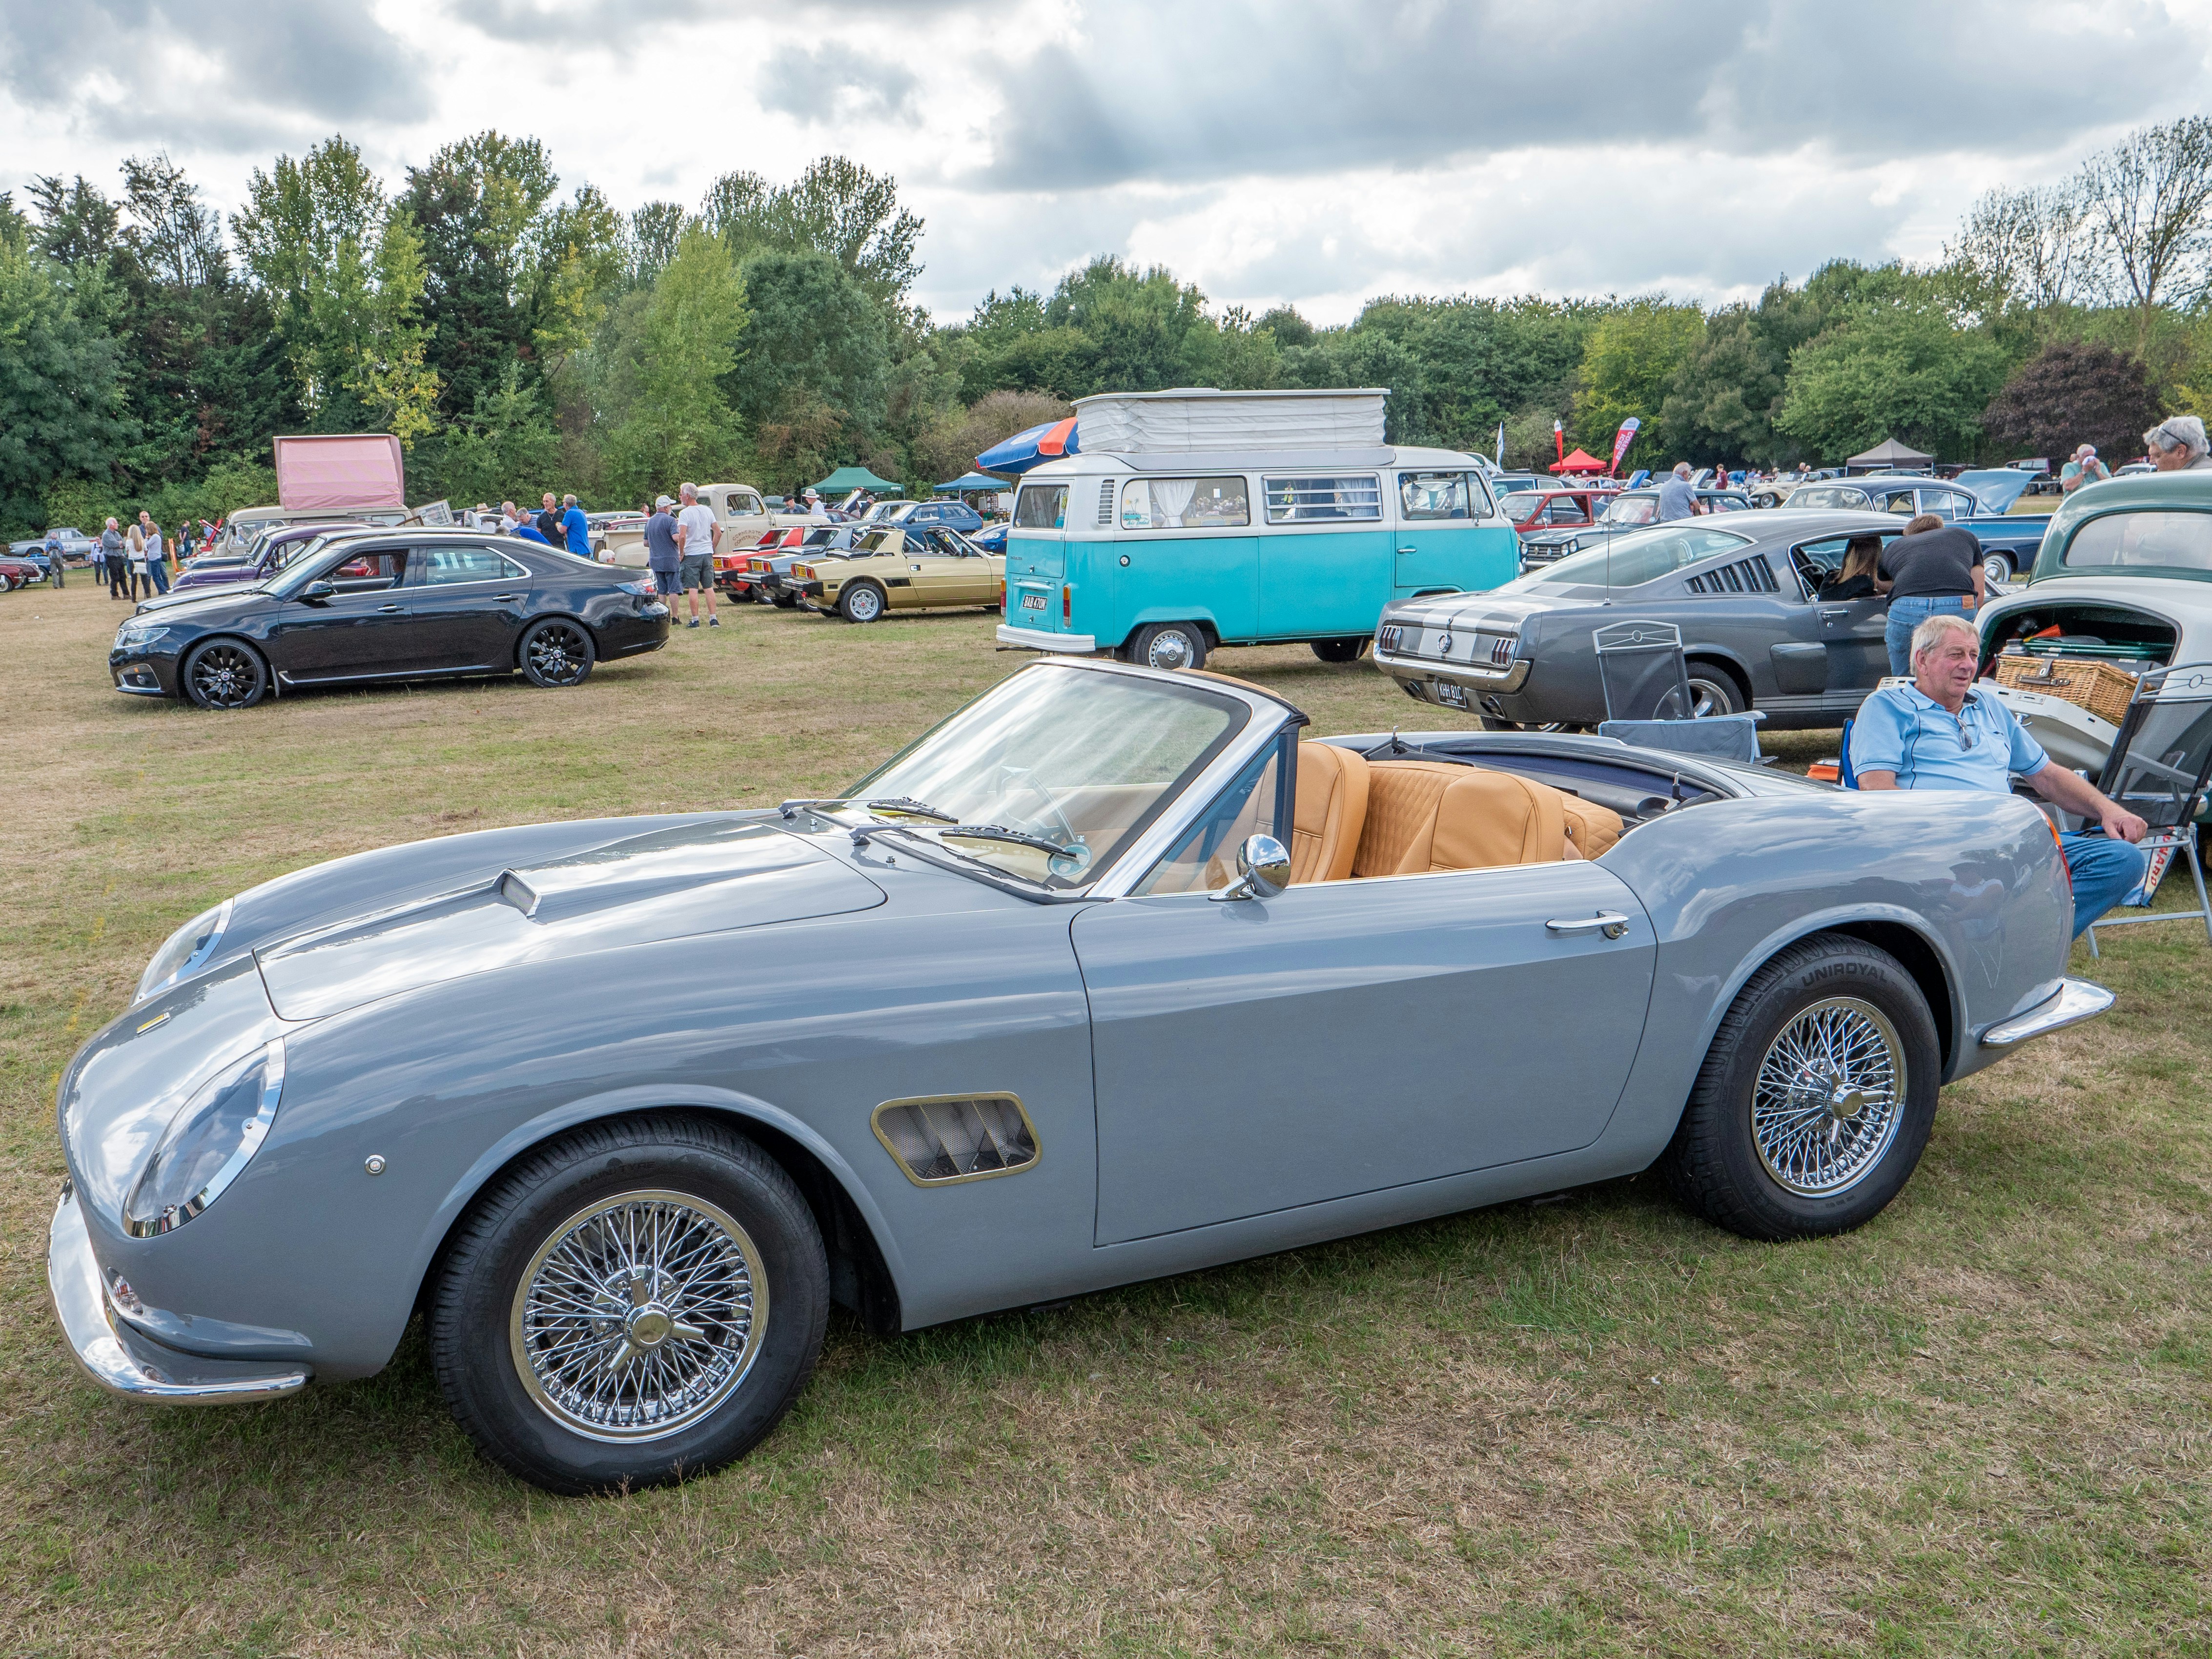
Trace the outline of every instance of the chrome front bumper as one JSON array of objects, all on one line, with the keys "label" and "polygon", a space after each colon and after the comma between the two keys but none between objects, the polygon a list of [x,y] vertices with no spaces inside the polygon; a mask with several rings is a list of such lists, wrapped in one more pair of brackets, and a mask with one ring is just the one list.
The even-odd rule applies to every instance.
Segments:
[{"label": "chrome front bumper", "polygon": [[1979,1040],[1984,1047],[2008,1048],[2094,1018],[2107,1011],[2116,1000],[2113,993],[2091,982],[2069,978],[2062,981],[2058,992],[2033,1009],[1988,1028]]},{"label": "chrome front bumper", "polygon": [[1091,654],[1098,648],[1094,636],[1051,633],[1002,623],[996,629],[996,639],[1000,645],[1051,653]]},{"label": "chrome front bumper", "polygon": [[65,1186],[51,1226],[48,1272],[56,1311],[75,1357],[93,1380],[114,1395],[154,1403],[242,1403],[276,1398],[299,1392],[309,1380],[310,1371],[298,1365],[208,1359],[180,1352],[152,1340],[115,1317],[110,1307],[82,1210],[72,1188]]}]

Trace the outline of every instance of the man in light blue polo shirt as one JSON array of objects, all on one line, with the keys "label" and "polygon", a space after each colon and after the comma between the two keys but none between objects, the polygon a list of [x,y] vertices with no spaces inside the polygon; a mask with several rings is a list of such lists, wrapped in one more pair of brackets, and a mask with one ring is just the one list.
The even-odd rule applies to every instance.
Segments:
[{"label": "man in light blue polo shirt", "polygon": [[1955,614],[1938,613],[1920,623],[1911,638],[1913,684],[1881,688],[1865,701],[1853,723],[1849,757],[1860,788],[2009,791],[2009,775],[2019,774],[2040,794],[2066,811],[2097,823],[2100,828],[2066,833],[2060,841],[2070,874],[2076,938],[2144,878],[2147,856],[2135,845],[2148,826],[2066,768],[2056,766],[2002,702],[1973,687],[1979,659],[1979,637],[1972,625]]}]

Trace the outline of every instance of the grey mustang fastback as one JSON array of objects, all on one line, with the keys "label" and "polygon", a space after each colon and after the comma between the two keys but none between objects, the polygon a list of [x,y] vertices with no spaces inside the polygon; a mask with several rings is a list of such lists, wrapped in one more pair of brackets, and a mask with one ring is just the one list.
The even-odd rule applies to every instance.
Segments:
[{"label": "grey mustang fastback", "polygon": [[149,965],[132,1006],[72,1059],[58,1093],[70,1178],[52,1223],[50,1282],[67,1340],[99,1382],[142,1401],[258,1401],[378,1371],[419,1310],[448,1403],[483,1452],[524,1479],[568,1493],[672,1480],[734,1459],[770,1430],[811,1375],[833,1302],[890,1332],[1046,1301],[1646,1169],[1715,1224],[1766,1240],[1832,1233],[1864,1223],[1899,1193],[1923,1151],[1942,1085],[2111,1000],[2069,979],[2067,880],[2045,819],[2009,796],[1852,793],[1587,737],[1468,732],[1299,741],[1305,717],[1265,690],[1211,676],[1057,660],[1016,672],[839,798],[738,811],[492,830],[348,857],[244,892],[180,928]]}]

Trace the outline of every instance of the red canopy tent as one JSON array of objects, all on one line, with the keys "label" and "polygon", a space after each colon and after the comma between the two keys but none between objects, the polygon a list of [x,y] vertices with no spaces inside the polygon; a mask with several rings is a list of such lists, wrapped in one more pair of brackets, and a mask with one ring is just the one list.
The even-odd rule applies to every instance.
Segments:
[{"label": "red canopy tent", "polygon": [[1550,470],[1556,473],[1601,473],[1606,471],[1606,463],[1591,456],[1580,447],[1576,447]]}]

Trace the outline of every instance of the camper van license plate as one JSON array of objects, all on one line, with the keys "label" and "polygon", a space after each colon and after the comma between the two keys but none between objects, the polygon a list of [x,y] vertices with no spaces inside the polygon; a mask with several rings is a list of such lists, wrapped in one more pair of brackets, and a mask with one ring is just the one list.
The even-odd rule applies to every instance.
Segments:
[{"label": "camper van license plate", "polygon": [[1437,702],[1442,705],[1465,710],[1468,705],[1468,695],[1465,689],[1455,684],[1441,680],[1431,683]]},{"label": "camper van license plate", "polygon": [[1026,592],[1022,595],[1022,608],[1030,611],[1042,611],[1047,608],[1048,596],[1042,593]]}]

